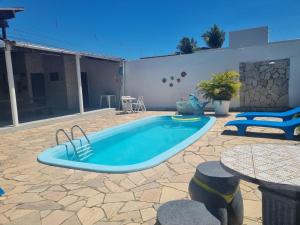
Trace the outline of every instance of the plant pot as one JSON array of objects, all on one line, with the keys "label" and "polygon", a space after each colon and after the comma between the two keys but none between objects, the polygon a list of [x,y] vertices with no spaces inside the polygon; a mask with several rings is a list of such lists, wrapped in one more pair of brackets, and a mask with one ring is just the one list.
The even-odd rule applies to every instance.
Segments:
[{"label": "plant pot", "polygon": [[229,109],[230,101],[228,100],[215,100],[214,99],[213,104],[215,110],[215,114],[218,115],[227,115],[229,111]]}]

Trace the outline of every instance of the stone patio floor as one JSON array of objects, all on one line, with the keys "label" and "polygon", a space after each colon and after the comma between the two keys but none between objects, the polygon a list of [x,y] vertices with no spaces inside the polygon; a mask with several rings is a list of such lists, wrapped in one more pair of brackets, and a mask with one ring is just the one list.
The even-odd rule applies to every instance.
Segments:
[{"label": "stone patio floor", "polygon": [[[286,141],[279,135],[274,134],[272,129],[265,129],[253,128],[250,136],[240,137],[233,135],[234,128],[223,128],[224,123],[233,118],[235,114],[231,114],[227,117],[219,117],[213,128],[203,137],[180,153],[156,167],[138,172],[123,174],[112,174],[88,172],[49,166],[38,163],[36,159],[38,154],[44,149],[55,144],[55,131],[59,128],[69,128],[75,124],[79,124],[88,132],[95,131],[151,115],[174,114],[174,112],[151,112],[123,115],[118,115],[114,112],[92,114],[63,122],[54,122],[50,124],[3,134],[1,132],[0,153],[0,186],[5,189],[7,195],[0,197],[0,224],[42,225],[77,225],[81,224],[88,225],[154,224],[156,215],[156,210],[161,204],[170,200],[188,198],[188,183],[195,171],[195,167],[202,162],[212,160],[218,160],[221,152],[226,148],[240,144],[261,143],[282,143],[299,144],[299,139],[295,141]],[[261,224],[261,196],[256,185],[242,181],[240,186],[243,194],[245,219],[244,224],[250,225]],[[255,132],[262,132],[271,133],[263,135]],[[224,134],[225,129],[230,131]]]}]

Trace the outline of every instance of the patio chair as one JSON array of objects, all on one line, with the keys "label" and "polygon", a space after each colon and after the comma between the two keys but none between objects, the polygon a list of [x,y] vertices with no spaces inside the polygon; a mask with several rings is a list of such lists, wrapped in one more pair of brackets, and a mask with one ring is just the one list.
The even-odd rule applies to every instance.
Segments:
[{"label": "patio chair", "polygon": [[237,133],[242,136],[245,135],[247,127],[249,126],[262,127],[275,128],[283,130],[285,133],[285,137],[288,139],[293,139],[294,135],[294,131],[296,127],[300,125],[300,118],[296,118],[298,119],[292,119],[287,121],[279,122],[275,121],[255,120],[234,120],[229,122],[224,125],[227,126],[236,126],[238,130]]},{"label": "patio chair", "polygon": [[122,96],[121,99],[122,108],[123,112],[134,112],[132,100],[133,98],[130,96]]},{"label": "patio chair", "polygon": [[246,117],[248,121],[249,120],[253,120],[256,117],[269,117],[280,118],[284,121],[287,121],[292,119],[295,115],[300,113],[300,107],[296,107],[296,108],[283,112],[248,112],[237,114],[236,117]]},{"label": "patio chair", "polygon": [[146,109],[145,105],[143,101],[143,96],[138,96],[137,101],[134,103],[132,103],[134,111],[136,112],[143,111],[143,112],[147,110]]}]

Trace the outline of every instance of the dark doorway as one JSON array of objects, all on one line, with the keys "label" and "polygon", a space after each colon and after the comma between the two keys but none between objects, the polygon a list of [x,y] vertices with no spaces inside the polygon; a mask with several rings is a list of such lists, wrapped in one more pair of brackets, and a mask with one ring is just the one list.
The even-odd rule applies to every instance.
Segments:
[{"label": "dark doorway", "polygon": [[38,105],[44,105],[46,104],[46,100],[45,83],[45,79],[44,74],[40,73],[32,73],[31,76],[32,93],[33,97],[33,101]]},{"label": "dark doorway", "polygon": [[89,107],[89,99],[88,86],[88,82],[87,73],[85,72],[81,72],[81,77],[82,87],[83,101],[84,107]]}]

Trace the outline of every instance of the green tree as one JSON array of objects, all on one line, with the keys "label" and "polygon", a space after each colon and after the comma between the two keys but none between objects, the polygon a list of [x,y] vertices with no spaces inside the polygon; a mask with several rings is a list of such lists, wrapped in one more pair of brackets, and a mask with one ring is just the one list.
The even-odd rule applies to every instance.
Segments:
[{"label": "green tree", "polygon": [[221,48],[225,40],[225,32],[221,29],[215,24],[210,28],[211,29],[202,34],[202,37],[206,43],[208,47],[213,48]]},{"label": "green tree", "polygon": [[183,37],[180,41],[178,45],[177,44],[177,48],[181,54],[186,54],[193,53],[198,47],[197,48],[197,43],[192,37],[191,39],[187,37]]}]

